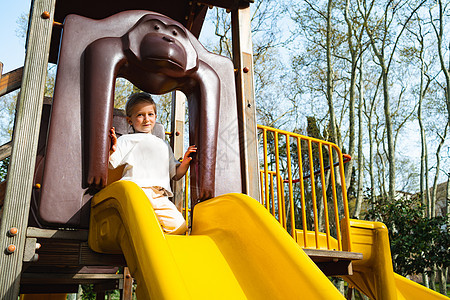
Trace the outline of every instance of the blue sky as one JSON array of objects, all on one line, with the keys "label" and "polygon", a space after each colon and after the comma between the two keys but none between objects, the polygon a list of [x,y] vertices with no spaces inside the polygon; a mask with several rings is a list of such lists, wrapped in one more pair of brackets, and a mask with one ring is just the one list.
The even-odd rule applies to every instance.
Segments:
[{"label": "blue sky", "polygon": [[0,11],[0,61],[4,64],[3,73],[8,72],[22,66],[24,62],[25,48],[24,50],[25,43],[24,39],[17,36],[16,32],[18,28],[17,20],[18,20],[21,14],[30,12],[29,11],[31,0],[5,1],[9,4],[3,5]]}]

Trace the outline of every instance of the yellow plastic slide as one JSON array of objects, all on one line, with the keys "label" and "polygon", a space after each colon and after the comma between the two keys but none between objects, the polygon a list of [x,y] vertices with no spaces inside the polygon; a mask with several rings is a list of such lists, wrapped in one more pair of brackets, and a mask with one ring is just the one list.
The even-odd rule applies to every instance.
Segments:
[{"label": "yellow plastic slide", "polygon": [[[350,220],[350,230],[352,245],[352,251],[362,253],[364,258],[362,260],[353,262],[353,275],[344,277],[345,280],[363,292],[372,299],[392,300],[411,299],[425,300],[426,299],[450,299],[442,295],[421,285],[394,273],[392,262],[387,227],[382,223],[357,220]],[[343,232],[344,239],[349,233]]]},{"label": "yellow plastic slide", "polygon": [[91,220],[89,239],[90,246],[93,250],[104,253],[123,253],[133,276],[137,281],[137,299],[326,299],[344,299],[341,294],[264,207],[255,200],[242,194],[230,194],[221,196],[199,204],[194,209],[192,232],[190,236],[170,236],[163,233],[151,206],[142,190],[132,182],[119,181],[110,185],[95,196],[92,201]]}]

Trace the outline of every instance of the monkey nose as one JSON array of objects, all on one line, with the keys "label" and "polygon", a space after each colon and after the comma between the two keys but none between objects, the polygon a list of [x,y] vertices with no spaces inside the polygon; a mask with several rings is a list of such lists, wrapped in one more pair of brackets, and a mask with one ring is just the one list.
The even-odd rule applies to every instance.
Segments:
[{"label": "monkey nose", "polygon": [[168,36],[164,36],[162,37],[163,39],[164,40],[168,42],[174,42],[174,39]]}]

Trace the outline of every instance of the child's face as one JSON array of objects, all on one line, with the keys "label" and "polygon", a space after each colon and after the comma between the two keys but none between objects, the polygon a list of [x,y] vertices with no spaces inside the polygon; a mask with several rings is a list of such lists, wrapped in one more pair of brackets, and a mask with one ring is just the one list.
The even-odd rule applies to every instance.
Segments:
[{"label": "child's face", "polygon": [[129,124],[133,126],[134,130],[141,133],[151,133],[154,126],[156,122],[156,116],[154,106],[148,103],[143,102],[135,105],[132,111],[131,117],[127,117]]}]

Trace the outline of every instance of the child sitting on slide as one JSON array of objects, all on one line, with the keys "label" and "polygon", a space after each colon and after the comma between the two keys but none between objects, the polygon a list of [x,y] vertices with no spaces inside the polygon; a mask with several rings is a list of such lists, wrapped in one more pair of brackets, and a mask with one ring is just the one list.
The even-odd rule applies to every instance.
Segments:
[{"label": "child sitting on slide", "polygon": [[184,234],[187,229],[186,221],[176,207],[168,198],[173,196],[170,186],[170,179],[179,180],[185,175],[192,159],[189,155],[197,150],[196,146],[189,146],[180,164],[175,158],[171,147],[164,141],[151,133],[156,122],[157,112],[156,105],[150,94],[141,92],[130,95],[126,104],[127,121],[132,126],[134,133],[121,136],[117,138],[114,127],[110,131],[111,143],[109,163],[109,168],[113,169],[125,164],[121,180],[127,180],[132,181],[142,188],[149,199],[162,228],[165,233],[174,234]]}]

